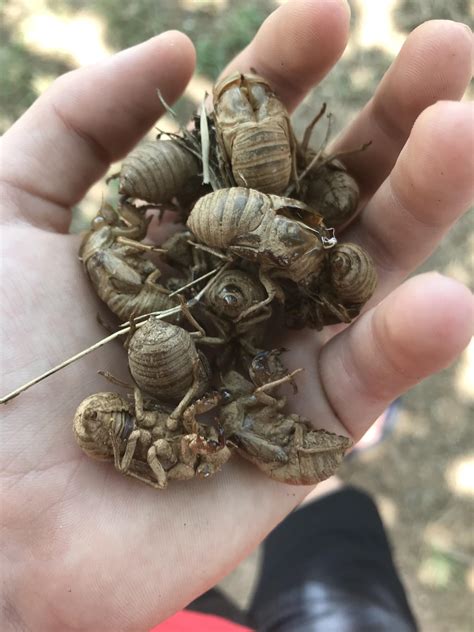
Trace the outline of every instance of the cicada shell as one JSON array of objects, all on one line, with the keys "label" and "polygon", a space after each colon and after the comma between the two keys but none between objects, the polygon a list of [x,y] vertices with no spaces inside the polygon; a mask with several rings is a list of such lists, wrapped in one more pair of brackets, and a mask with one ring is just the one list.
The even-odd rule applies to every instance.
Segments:
[{"label": "cicada shell", "polygon": [[[285,444],[275,443],[259,436],[258,432],[243,431],[235,435],[238,453],[243,457],[254,464],[269,477],[283,483],[297,485],[311,485],[324,481],[336,472],[352,442],[349,438],[322,430],[313,430],[307,421],[295,415],[291,415],[294,425]],[[279,419],[275,420],[275,426],[286,422],[287,418],[281,415]]]},{"label": "cicada shell", "polygon": [[[356,215],[359,199],[359,188],[356,181],[349,173],[341,161],[335,159],[321,166],[316,163],[307,175],[302,184],[302,199],[311,207],[317,208],[327,225],[335,228],[346,224]],[[310,161],[312,154],[306,160]]]},{"label": "cicada shell", "polygon": [[[202,305],[202,318],[210,322],[211,326],[217,331],[221,338],[226,340],[226,344],[216,360],[217,365],[220,370],[239,363],[246,367],[250,359],[260,350],[265,334],[265,324],[271,316],[273,308],[265,302],[267,294],[264,287],[256,277],[247,271],[236,269],[230,269],[221,274],[205,296]],[[242,314],[254,310],[249,317],[241,318]]]},{"label": "cicada shell", "polygon": [[79,445],[89,456],[101,460],[109,460],[113,458],[112,434],[121,435],[133,427],[133,421],[130,411],[130,403],[122,397],[115,393],[107,392],[92,395],[86,398],[79,406],[75,414],[73,425],[74,435]]},{"label": "cicada shell", "polygon": [[130,240],[141,241],[146,236],[148,225],[150,220],[146,217],[145,212],[139,208],[125,202],[116,209],[111,205],[107,203],[103,203],[96,215],[91,221],[90,230],[84,234],[79,250],[79,256],[82,261],[86,262],[95,254],[99,251],[109,248],[113,245],[117,237],[125,237]]},{"label": "cicada shell", "polygon": [[[266,296],[265,290],[259,281],[248,273],[242,270],[235,269],[229,270],[221,274],[217,282],[213,285],[205,298],[206,303],[214,313],[229,319],[234,319],[238,317],[240,313],[253,305],[261,302]],[[269,317],[270,313],[266,315]]]},{"label": "cicada shell", "polygon": [[212,247],[224,249],[243,258],[257,263],[273,271],[273,275],[286,277],[298,282],[318,274],[325,260],[327,247],[336,243],[333,237],[319,217],[319,229],[311,229],[298,220],[292,219],[284,214],[285,210],[292,212],[293,208],[305,208],[305,205],[295,200],[280,197],[241,187],[217,190],[199,199],[190,214],[187,225],[200,242]]},{"label": "cicada shell", "polygon": [[285,288],[285,322],[288,327],[293,328],[309,327],[319,329],[326,325],[341,323],[349,323],[358,315],[365,304],[371,297],[375,290],[377,282],[376,270],[371,258],[365,250],[356,244],[348,243],[343,243],[338,245],[328,253],[325,269],[315,283],[302,290],[296,286]]},{"label": "cicada shell", "polygon": [[161,271],[147,258],[140,240],[145,237],[148,224],[144,211],[129,204],[123,204],[117,212],[110,205],[105,205],[91,222],[91,230],[84,236],[80,250],[80,258],[98,296],[120,320],[127,321],[132,315],[138,316],[152,312],[169,309],[177,305],[177,299],[169,298],[167,289],[157,282]]},{"label": "cicada shell", "polygon": [[142,391],[159,400],[180,400],[197,381],[195,396],[201,395],[207,387],[209,379],[209,370],[206,359],[196,348],[190,333],[182,328],[163,321],[157,318],[151,317],[132,336],[128,346],[128,358],[130,371],[135,382]]},{"label": "cicada shell", "polygon": [[184,142],[176,139],[163,140],[159,139],[154,141],[147,141],[140,145],[124,160],[120,173],[120,193],[129,197],[136,198],[152,203],[160,204],[168,202],[175,197],[196,198],[200,193],[202,181],[199,175],[201,169],[197,157],[185,146]]},{"label": "cicada shell", "polygon": [[134,405],[115,393],[98,393],[87,398],[79,405],[74,418],[74,434],[79,445],[89,456],[102,460],[113,460],[116,468],[120,473],[138,480],[157,489],[165,488],[169,480],[186,480],[196,476],[206,478],[216,473],[230,457],[231,451],[212,428],[197,427],[191,432],[186,432],[182,426],[171,431],[167,425],[168,413],[160,406],[147,410],[143,410],[142,403]]},{"label": "cicada shell", "polygon": [[267,81],[258,75],[235,73],[221,80],[215,87],[213,93],[216,131],[222,153],[231,166],[231,170],[236,184],[268,193],[280,194],[288,187],[294,166],[294,139],[287,110],[272,90]]},{"label": "cicada shell", "polygon": [[353,442],[348,438],[322,430],[315,430],[308,421],[297,415],[289,415],[282,412],[285,402],[284,398],[264,400],[259,400],[258,390],[234,370],[224,376],[224,386],[228,399],[233,400],[223,406],[220,412],[219,420],[230,443],[234,445],[240,455],[254,464],[269,477],[283,483],[303,485],[315,484],[333,475]]},{"label": "cicada shell", "polygon": [[343,303],[361,305],[365,304],[371,297],[375,290],[377,282],[377,276],[375,267],[371,258],[363,248],[353,243],[340,243],[328,254],[328,261],[330,284],[337,296]]}]

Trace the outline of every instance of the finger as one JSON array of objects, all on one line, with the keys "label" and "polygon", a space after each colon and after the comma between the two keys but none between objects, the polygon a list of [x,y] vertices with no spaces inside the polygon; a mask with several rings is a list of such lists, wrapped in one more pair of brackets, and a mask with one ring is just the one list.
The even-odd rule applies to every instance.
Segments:
[{"label": "finger", "polygon": [[71,72],[59,78],[52,86],[5,135],[2,141],[2,163],[0,181],[5,186],[19,190],[25,190],[34,195],[65,207],[75,204],[85,193],[91,184],[102,176],[111,162],[123,157],[143,135],[164,111],[156,94],[158,87],[167,103],[174,101],[184,89],[194,69],[194,49],[188,38],[179,32],[170,31],[120,53],[101,63]]},{"label": "finger", "polygon": [[335,150],[356,148],[371,140],[371,146],[364,151],[344,158],[345,163],[360,185],[362,199],[371,195],[388,175],[418,116],[424,109],[439,100],[457,100],[461,98],[470,80],[472,71],[472,34],[467,26],[459,23],[438,20],[425,23],[411,33],[393,64],[384,77],[375,94],[355,120],[336,142]]},{"label": "finger", "polygon": [[378,275],[378,288],[372,300],[373,305],[395,287],[431,254],[449,227],[468,209],[474,194],[472,175],[474,171],[474,157],[472,150],[474,143],[474,106],[468,103],[440,102],[424,111],[417,120],[407,143],[400,155],[393,170],[361,214],[357,222],[344,233],[344,240],[357,242],[369,251],[376,264]]},{"label": "finger", "polygon": [[248,47],[231,62],[222,74],[224,76],[234,71],[247,72],[253,68],[270,82],[272,87],[290,110],[294,109],[313,85],[321,80],[341,55],[346,45],[349,31],[350,9],[346,0],[292,0],[282,5],[267,18]]},{"label": "finger", "polygon": [[[387,297],[384,301],[361,317],[350,327],[332,339],[322,350],[319,362],[319,370],[324,392],[333,412],[350,434],[357,440],[364,434],[371,424],[393,400],[426,377],[448,366],[468,344],[473,332],[474,303],[471,293],[458,282],[435,273],[428,273],[411,279]],[[324,414],[316,401],[316,410],[313,414]]]}]

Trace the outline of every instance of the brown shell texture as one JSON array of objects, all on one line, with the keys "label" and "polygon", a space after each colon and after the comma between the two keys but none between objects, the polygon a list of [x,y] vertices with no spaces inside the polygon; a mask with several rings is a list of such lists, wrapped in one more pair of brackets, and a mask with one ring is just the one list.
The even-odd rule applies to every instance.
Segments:
[{"label": "brown shell texture", "polygon": [[[79,446],[93,458],[111,460],[119,472],[162,490],[170,480],[212,476],[236,451],[272,479],[286,484],[313,485],[333,475],[352,443],[349,438],[314,428],[310,421],[286,411],[287,400],[277,388],[292,388],[296,397],[308,395],[297,391],[299,370],[288,372],[273,327],[316,328],[353,321],[375,291],[377,277],[374,263],[364,249],[352,243],[336,243],[335,226],[342,231],[358,210],[359,187],[342,163],[325,151],[326,139],[318,152],[308,148],[313,128],[324,113],[325,107],[312,119],[300,143],[296,140],[287,110],[264,77],[235,71],[214,86],[212,111],[206,105],[193,118],[192,127],[140,144],[123,162],[119,177],[120,201],[115,205],[103,203],[82,242],[79,255],[96,294],[127,326],[108,338],[129,332],[126,343],[132,386],[109,375],[110,381],[133,390],[126,399],[114,393],[98,393],[81,402],[74,417],[74,433]],[[175,210],[176,225],[164,227],[167,239],[157,247],[144,243],[151,220],[157,225],[168,210]],[[166,322],[151,313],[174,308]]]},{"label": "brown shell texture", "polygon": [[289,150],[288,135],[287,131],[280,127],[270,124],[256,124],[249,128],[242,129],[237,132],[232,147],[232,172],[237,185],[249,187],[267,193],[279,194],[284,192],[290,179],[292,167],[291,154]]},{"label": "brown shell texture", "polygon": [[156,398],[168,400],[180,399],[190,387],[193,381],[193,364],[199,357],[190,333],[179,327],[152,317],[134,333],[130,341],[128,350],[129,368],[133,378],[140,389]]},{"label": "brown shell texture", "polygon": [[73,423],[73,430],[75,438],[80,447],[91,457],[102,460],[108,460],[114,457],[109,430],[115,421],[124,423],[125,417],[128,413],[130,405],[124,398],[115,393],[106,392],[92,395],[83,400],[76,411]]},{"label": "brown shell texture", "polygon": [[248,453],[245,449],[238,448],[239,454],[253,463],[270,478],[283,483],[298,485],[313,485],[325,480],[334,474],[352,443],[349,438],[322,430],[310,430],[304,421],[297,421],[295,432],[287,445],[282,447],[287,459],[282,463],[283,459],[267,462],[256,456]]},{"label": "brown shell texture", "polygon": [[235,187],[221,190],[207,194],[198,200],[188,218],[187,225],[196,237],[203,243],[211,247],[224,248],[230,245],[236,236],[248,233],[259,227],[267,210],[270,206],[269,198],[252,189],[246,189],[242,187]]},{"label": "brown shell texture", "polygon": [[320,231],[311,230],[302,223],[277,212],[285,209],[292,200],[241,187],[234,187],[216,191],[201,198],[195,205],[186,223],[198,240],[209,246],[229,250],[250,261],[255,261],[270,268],[280,268],[278,274],[299,281],[320,272],[326,255],[319,233],[326,230],[322,224]]},{"label": "brown shell texture", "polygon": [[356,244],[348,243],[343,243],[337,245],[329,254],[330,279],[337,295],[344,303],[365,303],[374,293],[377,282],[377,276],[375,268],[371,258],[365,250]]},{"label": "brown shell texture", "polygon": [[221,314],[229,318],[235,318],[243,311],[254,304],[260,302],[265,299],[266,295],[264,288],[256,278],[241,270],[228,270],[221,275],[219,279],[211,288],[206,298],[206,301],[216,313]]},{"label": "brown shell texture", "polygon": [[197,176],[200,170],[199,163],[196,157],[181,144],[174,140],[157,140],[144,142],[124,160],[120,174],[120,193],[152,203],[164,203],[176,196],[191,178]]},{"label": "brown shell texture", "polygon": [[309,206],[317,208],[319,212],[324,218],[326,225],[333,227],[338,227],[350,220],[356,212],[359,200],[359,188],[355,180],[346,170],[343,164],[339,160],[335,160],[320,168],[316,166],[313,173],[309,173],[304,200]]},{"label": "brown shell texture", "polygon": [[164,289],[157,284],[146,282],[147,277],[157,269],[144,255],[126,247],[113,246],[95,251],[85,262],[85,268],[98,296],[121,321],[127,321],[130,317],[168,309],[177,306],[177,299],[169,298]]},{"label": "brown shell texture", "polygon": [[220,81],[214,89],[214,108],[217,133],[227,158],[230,162],[233,176],[237,185],[258,189],[260,192],[281,194],[288,185],[292,170],[292,137],[287,110],[266,81],[257,75],[236,72]]},{"label": "brown shell texture", "polygon": [[123,322],[128,321],[132,316],[136,317],[158,311],[167,310],[177,306],[178,302],[175,298],[169,298],[168,295],[154,288],[150,285],[144,285],[138,293],[130,295],[114,292],[106,302],[110,310],[116,314]]}]

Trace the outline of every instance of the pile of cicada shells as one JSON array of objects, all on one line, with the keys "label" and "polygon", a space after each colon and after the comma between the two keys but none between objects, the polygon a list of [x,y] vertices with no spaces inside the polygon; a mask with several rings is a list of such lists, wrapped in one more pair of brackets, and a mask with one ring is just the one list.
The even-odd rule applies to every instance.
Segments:
[{"label": "pile of cicada shells", "polygon": [[[130,389],[123,395],[109,391],[92,395],[80,404],[75,416],[74,431],[80,446],[92,457],[108,460],[122,473],[161,489],[172,479],[206,478],[217,472],[235,451],[272,478],[285,483],[312,484],[332,475],[352,442],[348,438],[314,428],[317,424],[285,411],[286,399],[274,391],[287,381],[296,390],[294,376],[284,367],[281,348],[267,348],[266,335],[279,327],[320,329],[326,325],[352,321],[375,290],[376,276],[373,264],[362,248],[350,243],[337,244],[335,229],[347,223],[356,212],[359,187],[336,157],[309,149],[311,130],[323,111],[312,121],[301,142],[296,141],[286,109],[265,80],[255,74],[235,73],[215,85],[212,105],[205,106],[190,128],[142,144],[126,158],[118,175],[121,200],[115,207],[103,204],[81,244],[80,258],[97,295],[129,330],[125,344],[131,381],[125,385],[108,373],[108,379]],[[168,223],[172,210],[174,234],[160,244],[154,244],[149,221]]]}]

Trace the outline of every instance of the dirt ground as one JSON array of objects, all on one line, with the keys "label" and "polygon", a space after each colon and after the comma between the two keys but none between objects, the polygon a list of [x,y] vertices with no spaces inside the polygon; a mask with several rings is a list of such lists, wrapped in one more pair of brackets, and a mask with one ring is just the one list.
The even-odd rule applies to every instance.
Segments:
[{"label": "dirt ground", "polygon": [[[474,348],[473,344],[453,367],[426,381],[401,398],[395,427],[391,436],[380,445],[345,463],[340,472],[343,480],[362,487],[375,497],[388,530],[397,563],[422,629],[428,632],[466,632],[474,630],[472,595],[474,591],[474,556],[472,499],[474,495],[474,456],[472,424],[474,404]],[[166,2],[141,0],[126,3],[127,11],[106,0],[90,3],[79,0],[35,1],[6,0],[3,7],[11,28],[6,45],[0,47],[0,59],[9,61],[1,66],[15,69],[15,74],[6,79],[0,121],[4,130],[58,72],[95,59],[118,48],[148,37],[144,24],[154,24],[142,11],[152,10],[168,19],[154,31],[184,26],[197,44],[201,62],[200,73],[176,108],[184,118],[192,111],[213,77],[215,59],[221,67],[237,47],[245,45],[260,21],[275,5],[274,1],[230,3],[224,0]],[[462,0],[355,0],[351,3],[353,10],[353,35],[350,46],[336,68],[304,102],[293,119],[299,133],[324,100],[334,114],[333,137],[370,97],[375,86],[398,51],[407,33],[428,18],[451,18],[469,22],[469,2]],[[438,270],[465,283],[472,283],[474,247],[473,212],[453,228],[435,255],[424,264],[422,270]],[[88,46],[81,51],[66,49],[73,39],[57,44],[62,52],[57,58],[50,49],[41,48],[40,32],[33,28],[37,17],[49,16],[48,47],[52,40],[57,16],[59,33],[69,21],[89,27]],[[258,568],[258,550],[222,583],[226,593],[240,605],[247,603]],[[78,229],[86,216],[99,205],[104,189],[101,185],[93,188],[76,215],[74,228]],[[202,36],[202,21],[211,9],[215,27],[209,27],[206,37]],[[61,10],[56,17],[55,7]]]}]

